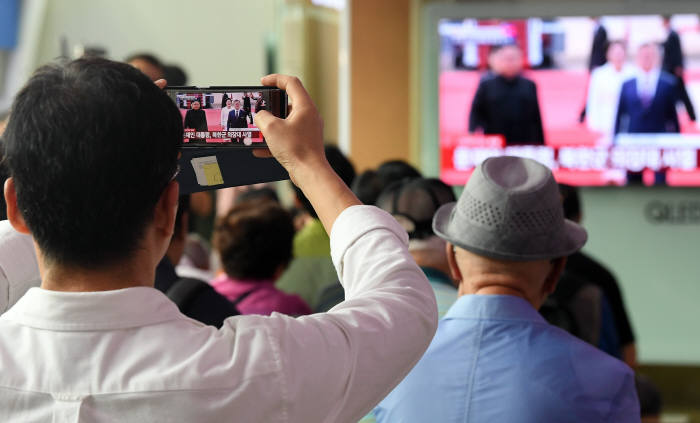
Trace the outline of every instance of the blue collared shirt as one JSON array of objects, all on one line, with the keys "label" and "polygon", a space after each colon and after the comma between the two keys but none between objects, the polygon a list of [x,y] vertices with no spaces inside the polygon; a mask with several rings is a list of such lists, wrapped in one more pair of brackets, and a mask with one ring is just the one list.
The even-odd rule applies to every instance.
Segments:
[{"label": "blue collared shirt", "polygon": [[503,295],[466,295],[459,298],[440,322],[438,330],[428,350],[412,371],[374,410],[377,421],[394,423],[405,422],[516,422],[520,423],[561,422],[640,422],[640,410],[635,388],[633,372],[625,364],[546,322],[530,304],[519,297]]}]

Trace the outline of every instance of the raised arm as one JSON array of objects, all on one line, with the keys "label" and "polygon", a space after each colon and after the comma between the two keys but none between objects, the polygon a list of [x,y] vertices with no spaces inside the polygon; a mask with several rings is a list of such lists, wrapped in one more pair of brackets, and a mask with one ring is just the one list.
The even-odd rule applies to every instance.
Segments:
[{"label": "raised arm", "polygon": [[288,119],[277,119],[265,111],[258,123],[268,142],[270,150],[289,172],[293,181],[304,191],[330,234],[332,258],[346,292],[346,301],[333,308],[330,312],[297,318],[280,315],[262,319],[269,334],[271,348],[279,354],[286,421],[356,422],[369,411],[398,384],[420,358],[431,341],[437,325],[437,310],[434,295],[426,278],[407,250],[408,238],[404,229],[388,214],[372,206],[363,206],[332,170],[323,156],[322,125],[313,103],[296,78],[275,75],[263,79],[263,83],[276,85],[287,90],[294,107]]},{"label": "raised arm", "polygon": [[302,190],[313,206],[326,230],[330,235],[333,224],[340,213],[347,208],[361,203],[330,166],[325,157],[323,141],[323,124],[314,104],[298,78],[284,75],[270,75],[262,79],[262,84],[275,86],[286,90],[294,108],[286,119],[279,119],[267,111],[262,111],[257,114],[256,121],[267,141],[271,153],[285,168],[289,173],[293,183]]}]

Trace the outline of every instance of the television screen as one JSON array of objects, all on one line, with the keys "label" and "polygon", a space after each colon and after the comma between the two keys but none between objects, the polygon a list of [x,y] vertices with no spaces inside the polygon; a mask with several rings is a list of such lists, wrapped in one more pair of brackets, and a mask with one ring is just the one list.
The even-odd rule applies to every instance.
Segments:
[{"label": "television screen", "polygon": [[549,166],[559,182],[581,186],[626,185],[631,184],[681,186],[700,186],[699,152],[700,148],[700,131],[695,115],[700,112],[700,22],[697,15],[648,16],[561,17],[549,19],[533,18],[518,20],[441,20],[438,27],[440,37],[439,76],[439,120],[442,179],[451,184],[464,184],[475,166],[487,157],[506,154],[533,158]]}]

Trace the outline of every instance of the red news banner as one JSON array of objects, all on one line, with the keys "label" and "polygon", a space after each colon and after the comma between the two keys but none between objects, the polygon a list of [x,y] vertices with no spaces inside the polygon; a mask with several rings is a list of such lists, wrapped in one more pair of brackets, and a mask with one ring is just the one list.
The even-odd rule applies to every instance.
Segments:
[{"label": "red news banner", "polygon": [[255,128],[250,128],[246,129],[242,128],[239,130],[221,131],[198,131],[187,129],[185,129],[184,136],[186,142],[193,139],[202,140],[213,143],[229,142],[233,139],[250,138],[255,143],[262,143],[263,141],[262,135],[259,129]]},{"label": "red news banner", "polygon": [[698,166],[700,159],[700,150],[695,146],[648,146],[620,145],[588,147],[576,146],[561,146],[557,148],[546,146],[505,146],[501,137],[479,137],[479,145],[465,145],[458,142],[441,146],[441,177],[448,183],[458,185],[466,183],[474,168],[486,158],[505,155],[527,157],[538,161],[551,168],[560,182],[578,185],[620,185],[626,183],[627,172],[667,171],[667,185],[685,186],[700,186],[700,170]]}]

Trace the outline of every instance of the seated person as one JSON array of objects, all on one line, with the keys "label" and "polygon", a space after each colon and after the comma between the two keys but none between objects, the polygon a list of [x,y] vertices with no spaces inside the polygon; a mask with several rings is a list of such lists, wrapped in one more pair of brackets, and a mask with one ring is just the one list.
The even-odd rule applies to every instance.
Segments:
[{"label": "seated person", "polygon": [[353,191],[362,202],[369,205],[375,204],[377,199],[384,189],[395,182],[410,179],[421,177],[420,172],[411,165],[404,161],[400,160],[390,160],[382,163],[376,170],[367,170],[356,177],[351,187]]},{"label": "seated person", "polygon": [[[618,344],[614,346],[618,351],[623,361],[634,369],[637,363],[636,345],[634,331],[630,317],[627,311],[621,287],[617,279],[605,265],[581,251],[579,251],[568,257],[566,265],[565,272],[575,275],[599,287],[604,294],[611,311],[614,330]],[[580,224],[583,219],[583,210],[578,188],[566,185],[560,185],[560,191],[563,202],[564,213],[566,218]]]},{"label": "seated person", "polygon": [[456,201],[453,190],[448,186],[438,179],[418,179],[400,181],[385,189],[376,202],[378,207],[392,214],[407,231],[409,235],[409,251],[416,262],[425,273],[436,295],[439,316],[442,317],[457,299],[457,291],[456,286],[450,275],[446,251],[446,242],[435,235],[432,226],[432,220],[435,213],[442,205]]},{"label": "seated person", "polygon": [[[298,295],[310,306],[314,308],[322,290],[336,281],[338,277],[332,263],[329,237],[310,202],[304,194],[297,186],[293,185],[295,191],[297,206],[305,211],[309,217],[294,237],[293,246],[293,260],[277,282],[277,287],[285,292]],[[331,167],[348,188],[352,184],[356,174],[352,164],[336,146],[325,146],[325,155]]]},{"label": "seated person", "polygon": [[530,423],[553,422],[640,422],[640,417],[633,372],[628,366],[545,321],[536,311],[548,295],[553,292],[568,256],[583,246],[587,238],[585,229],[564,218],[557,185],[550,170],[534,160],[508,156],[488,159],[476,168],[458,202],[443,205],[432,220],[435,233],[449,243],[448,260],[452,277],[459,282],[459,298],[441,321],[437,332],[427,352],[405,379],[373,411],[379,422],[509,422]]},{"label": "seated person", "polygon": [[235,304],[242,314],[258,314],[267,315],[276,312],[292,315],[303,315],[312,313],[310,307],[297,295],[284,293],[275,287],[275,281],[287,266],[291,259],[294,228],[291,215],[277,204],[268,200],[250,200],[235,206],[218,222],[214,235],[214,247],[220,259],[225,273],[213,280],[212,285],[219,293]]},{"label": "seated person", "polygon": [[189,196],[185,195],[180,197],[173,233],[167,252],[156,268],[154,287],[167,295],[178,307],[182,313],[205,324],[220,328],[227,317],[241,314],[237,308],[226,298],[219,294],[207,282],[195,277],[187,277],[177,271],[176,267],[182,259],[185,248],[189,216]]},{"label": "seated person", "polygon": [[436,303],[427,280],[408,253],[405,232],[388,214],[374,207],[363,206],[329,166],[323,154],[322,121],[309,96],[298,79],[277,74],[263,78],[262,84],[286,90],[296,111],[284,120],[262,111],[256,120],[271,150],[254,150],[256,156],[274,156],[286,169],[314,207],[333,244],[333,258],[348,299],[329,313],[294,318],[276,313],[270,316],[238,316],[226,319],[220,330],[188,318],[161,292],[153,288],[155,269],[171,243],[179,195],[178,156],[183,137],[182,118],[173,100],[143,74],[129,65],[96,58],[86,58],[40,68],[17,94],[3,139],[10,176],[4,189],[9,222],[17,231],[32,236],[39,264],[42,285],[31,289],[9,310],[0,316],[0,405],[3,421],[157,422],[162,421],[351,422],[363,417],[385,392],[390,391],[424,353],[437,327]]}]

